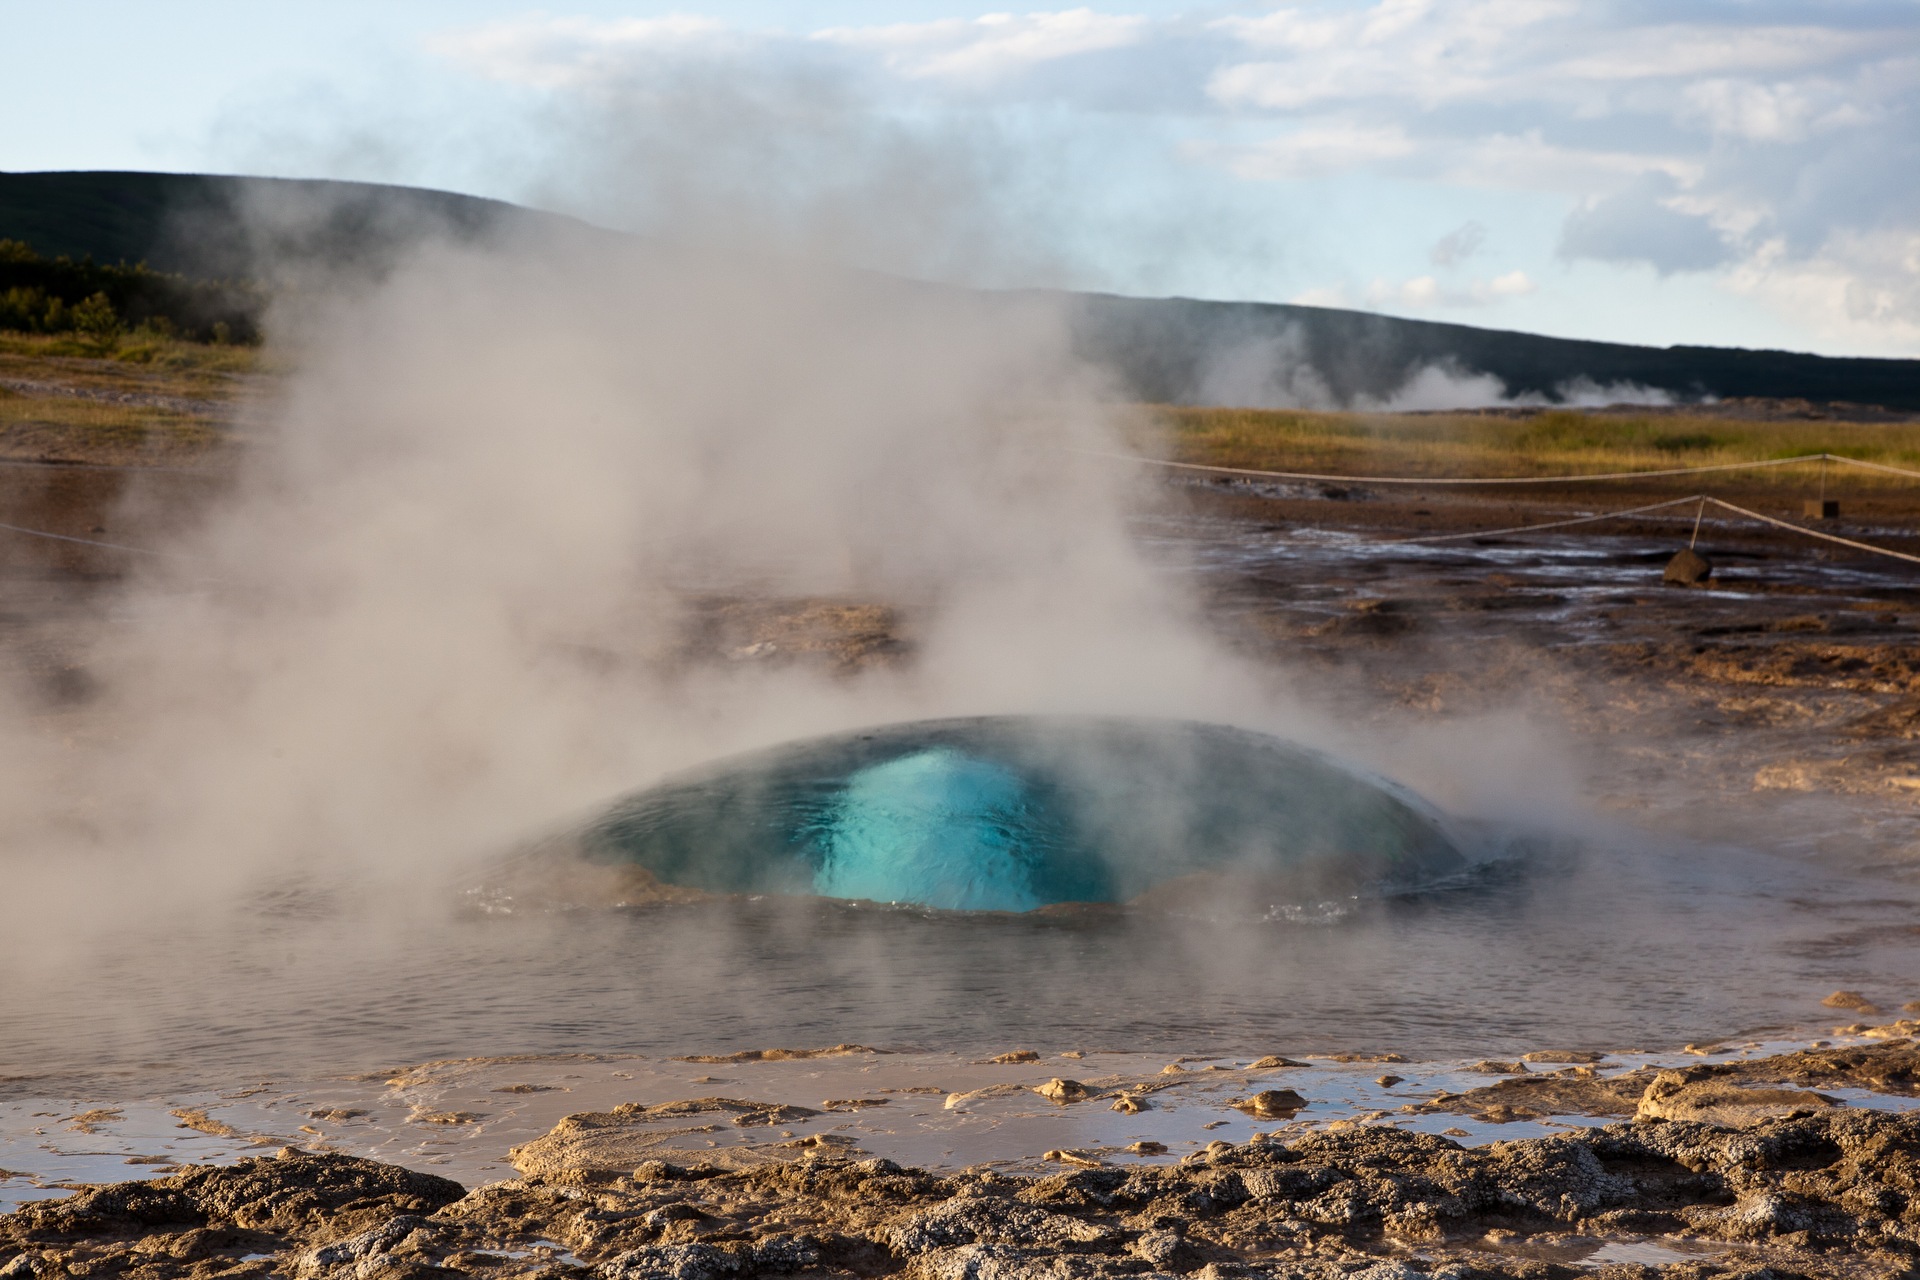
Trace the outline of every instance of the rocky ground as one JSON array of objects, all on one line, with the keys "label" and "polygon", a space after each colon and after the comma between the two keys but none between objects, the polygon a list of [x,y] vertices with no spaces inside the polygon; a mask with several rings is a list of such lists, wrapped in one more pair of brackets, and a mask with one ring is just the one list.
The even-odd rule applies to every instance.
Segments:
[{"label": "rocky ground", "polygon": [[[1056,1155],[1067,1171],[1038,1177],[975,1169],[935,1174],[806,1142],[750,1164],[685,1152],[633,1161],[622,1135],[652,1123],[713,1115],[747,1127],[780,1124],[786,1105],[708,1098],[573,1116],[513,1154],[523,1176],[474,1189],[386,1163],[292,1148],[227,1167],[197,1166],[158,1180],[97,1187],[0,1216],[0,1277],[422,1277],[436,1275],[654,1277],[844,1276],[921,1278],[1226,1276],[1410,1280],[1414,1277],[1904,1276],[1920,1265],[1920,1115],[1844,1106],[1805,1085],[1915,1093],[1920,1051],[1906,1040],[1617,1078],[1596,1089],[1591,1067],[1529,1075],[1430,1105],[1465,1110],[1530,1102],[1565,1111],[1585,1103],[1616,1111],[1639,1095],[1634,1120],[1544,1137],[1466,1147],[1444,1136],[1364,1123],[1302,1134],[1279,1130],[1238,1145],[1219,1140],[1170,1166]],[[1058,1106],[1088,1105],[1112,1092],[1051,1081]],[[1287,1115],[1286,1090],[1269,1090],[1242,1105]]]},{"label": "rocky ground", "polygon": [[[480,1188],[341,1153],[301,1151],[84,1191],[0,1216],[0,1280],[67,1275],[356,1277],[456,1274],[651,1277],[1359,1276],[1890,1276],[1920,1273],[1920,1117],[1835,1101],[1848,1090],[1901,1098],[1918,1093],[1911,1024],[1891,1024],[1880,1043],[1693,1068],[1608,1074],[1575,1061],[1410,1106],[1491,1121],[1585,1114],[1617,1122],[1480,1146],[1375,1122],[1293,1131],[1283,1089],[1263,1105],[1278,1126],[1259,1141],[1215,1144],[1173,1164],[1063,1151],[1051,1176],[907,1169],[820,1141],[772,1144],[752,1163],[654,1144],[642,1159],[612,1139],[674,1116],[737,1127],[789,1104],[721,1098],[581,1114],[514,1152],[522,1177]],[[1663,497],[1663,492],[1542,491],[1516,499],[1312,486],[1175,485],[1141,528],[1180,573],[1193,573],[1202,606],[1243,652],[1288,659],[1313,697],[1400,723],[1442,722],[1517,707],[1556,719],[1589,753],[1601,801],[1673,827],[1820,840],[1904,874],[1920,830],[1920,620],[1913,566],[1824,547],[1786,532],[1708,520],[1700,544],[1717,569],[1704,588],[1664,585],[1660,569],[1690,535],[1690,515],[1546,536],[1482,532]],[[92,687],[77,654],[125,566],[124,551],[18,538],[1,555],[0,667],[54,722],[85,709]],[[691,599],[680,661],[812,663],[845,674],[913,659],[913,614],[877,601]],[[76,538],[137,544],[188,518],[218,479],[182,473],[15,466],[0,476],[10,521]],[[1845,521],[1817,527],[1908,551],[1920,550],[1920,504],[1893,490],[1845,498]],[[1117,1106],[1129,1089],[1063,1081],[1060,1106]],[[1797,801],[1839,797],[1845,813],[1794,826]],[[1743,505],[1791,515],[1780,492],[1724,490]],[[1455,533],[1475,536],[1421,547],[1400,539]]]}]

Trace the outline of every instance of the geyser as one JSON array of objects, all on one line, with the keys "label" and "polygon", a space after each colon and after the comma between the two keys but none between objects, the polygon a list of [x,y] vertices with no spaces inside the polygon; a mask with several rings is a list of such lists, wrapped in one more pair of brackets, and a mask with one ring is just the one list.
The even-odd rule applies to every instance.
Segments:
[{"label": "geyser", "polygon": [[903,904],[951,910],[1021,912],[1063,903],[1111,903],[1215,897],[1246,905],[1315,899],[1428,882],[1462,868],[1465,860],[1436,810],[1402,788],[1275,737],[1223,726],[1181,721],[1006,716],[912,722],[797,742],[719,762],[627,797],[576,834],[578,852],[590,861],[631,867],[661,885],[719,895],[789,894]]}]

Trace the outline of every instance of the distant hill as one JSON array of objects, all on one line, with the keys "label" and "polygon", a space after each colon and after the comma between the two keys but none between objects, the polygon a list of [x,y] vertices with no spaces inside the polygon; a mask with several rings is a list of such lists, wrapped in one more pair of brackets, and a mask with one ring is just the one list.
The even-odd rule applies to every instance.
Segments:
[{"label": "distant hill", "polygon": [[1920,360],[1838,358],[1780,351],[1694,346],[1653,347],[1557,338],[1334,309],[1286,305],[1081,295],[1080,338],[1086,350],[1117,369],[1139,399],[1165,403],[1253,403],[1290,391],[1296,403],[1322,390],[1332,403],[1346,405],[1362,397],[1386,400],[1404,388],[1411,371],[1437,367],[1458,378],[1492,375],[1514,396],[1529,394],[1557,401],[1574,392],[1596,401],[1642,389],[1667,392],[1679,399],[1757,397],[1865,404],[1920,412]]},{"label": "distant hill", "polygon": [[45,256],[91,257],[101,263],[145,263],[156,270],[209,279],[250,275],[272,255],[336,254],[354,260],[400,245],[427,227],[475,236],[511,220],[542,218],[573,222],[503,202],[432,190],[340,181],[105,171],[97,172],[0,173],[0,238],[23,241]]},{"label": "distant hill", "polygon": [[[1453,380],[1496,378],[1511,395],[1600,398],[1651,390],[1684,399],[1750,397],[1852,402],[1920,413],[1920,360],[1834,358],[1787,352],[1689,346],[1663,348],[1573,340],[1327,308],[1083,294],[1072,297],[1078,343],[1085,355],[1109,366],[1125,389],[1142,400],[1170,403],[1356,403],[1393,401],[1423,369]],[[620,238],[575,220],[498,201],[432,190],[347,182],[122,172],[0,173],[0,239],[22,240],[44,255],[133,263],[194,277],[235,278],[259,274],[261,264],[310,260],[378,266],[427,230],[474,238],[513,224]]]}]

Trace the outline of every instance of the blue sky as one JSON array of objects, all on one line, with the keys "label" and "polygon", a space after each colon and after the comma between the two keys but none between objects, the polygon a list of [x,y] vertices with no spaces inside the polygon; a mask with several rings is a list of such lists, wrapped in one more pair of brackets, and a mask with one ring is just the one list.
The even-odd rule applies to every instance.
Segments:
[{"label": "blue sky", "polygon": [[544,204],[633,230],[727,223],[749,232],[805,232],[876,266],[955,278],[1350,306],[1433,319],[1615,340],[1773,346],[1833,353],[1920,356],[1920,1],[1576,3],[1571,0],[1385,0],[996,10],[947,2],[561,4],[543,9],[479,0],[243,4],[193,0],[72,0],[58,5],[0,0],[11,55],[0,83],[0,169],[126,168],[348,177],[433,185]]}]

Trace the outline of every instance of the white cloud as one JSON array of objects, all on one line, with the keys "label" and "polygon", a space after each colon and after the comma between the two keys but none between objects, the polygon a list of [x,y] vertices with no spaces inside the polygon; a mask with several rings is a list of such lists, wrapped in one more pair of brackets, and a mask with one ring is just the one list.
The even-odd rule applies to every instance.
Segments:
[{"label": "white cloud", "polygon": [[[949,101],[991,105],[1053,103],[1110,121],[1119,110],[1162,119],[1141,137],[1171,138],[1175,154],[1246,181],[1289,183],[1363,172],[1421,187],[1527,192],[1558,200],[1566,211],[1560,255],[1714,274],[1739,296],[1807,315],[1848,334],[1920,324],[1920,264],[1886,247],[1920,234],[1920,12],[1911,0],[1861,0],[1841,7],[1808,0],[1771,0],[1762,13],[1702,0],[1671,0],[1660,8],[1611,0],[1298,0],[1234,17],[1151,18],[1089,7],[791,31],[749,30],[693,15],[613,22],[537,15],[445,35],[433,44],[438,52],[492,79],[562,91],[644,76],[677,60],[701,61],[743,85],[789,62],[856,76],[883,96],[894,85],[918,107]],[[1379,286],[1396,306],[1480,305],[1518,295],[1520,281],[1455,286],[1437,257],[1443,273],[1428,291],[1413,278]]]},{"label": "white cloud", "polygon": [[689,15],[670,15],[662,18],[603,21],[537,16],[485,24],[479,27],[437,35],[428,41],[428,49],[494,80],[546,89],[570,88],[627,72],[638,55],[670,56],[725,46],[734,33],[719,20]]},{"label": "white cloud", "polygon": [[987,78],[1054,60],[1134,45],[1147,34],[1148,20],[1138,16],[1101,14],[1086,7],[1071,10],[1017,15],[999,12],[972,19],[952,19],[876,26],[831,28],[815,33],[813,39],[879,52],[889,70],[912,77]]},{"label": "white cloud", "polygon": [[[1492,278],[1471,280],[1463,284],[1444,284],[1433,275],[1422,275],[1396,282],[1377,278],[1369,284],[1362,295],[1366,306],[1416,310],[1470,308],[1494,304],[1534,293],[1538,286],[1523,269],[1515,269]],[[1318,292],[1344,298],[1344,289]],[[1322,305],[1351,305],[1344,303],[1323,303]]]},{"label": "white cloud", "polygon": [[1457,265],[1476,254],[1484,246],[1487,236],[1487,227],[1476,221],[1469,221],[1439,239],[1429,250],[1429,259],[1436,267],[1449,268]]},{"label": "white cloud", "polygon": [[1727,274],[1723,283],[1728,292],[1795,318],[1830,345],[1871,355],[1912,356],[1920,352],[1920,231],[1911,227],[1870,233],[1846,233],[1834,237],[1809,259],[1793,259],[1779,240],[1770,240]]},{"label": "white cloud", "polygon": [[1254,144],[1228,148],[1199,143],[1190,150],[1195,156],[1216,155],[1237,175],[1249,179],[1271,180],[1317,176],[1354,170],[1377,162],[1407,157],[1414,149],[1414,144],[1397,125],[1369,126],[1339,121],[1328,121],[1299,128]]},{"label": "white cloud", "polygon": [[1746,80],[1710,79],[1688,85],[1683,91],[1684,102],[1703,119],[1714,134],[1732,138],[1764,142],[1795,141],[1805,133],[1814,105],[1812,96],[1804,87],[1792,84],[1765,85]]},{"label": "white cloud", "polygon": [[1494,297],[1518,297],[1536,292],[1537,286],[1524,270],[1517,269],[1488,280],[1486,287],[1488,294]]}]

